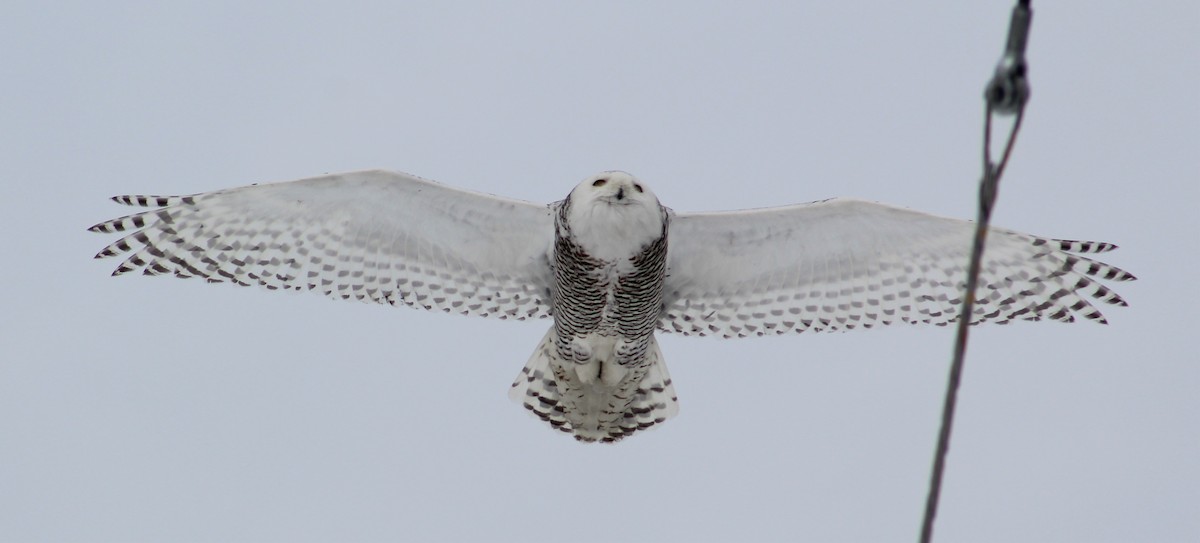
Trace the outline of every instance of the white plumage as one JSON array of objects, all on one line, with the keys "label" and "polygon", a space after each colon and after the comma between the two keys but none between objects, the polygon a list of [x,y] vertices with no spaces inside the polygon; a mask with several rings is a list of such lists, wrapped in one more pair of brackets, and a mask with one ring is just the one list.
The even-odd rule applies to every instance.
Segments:
[{"label": "white plumage", "polygon": [[[330,296],[474,315],[519,319],[553,317],[555,322],[516,381],[510,394],[542,419],[584,441],[614,441],[675,415],[676,398],[654,331],[730,337],[855,329],[895,323],[952,324],[962,297],[973,223],[863,201],[838,199],[767,209],[713,213],[672,213],[640,181],[622,172],[605,172],[584,180],[565,200],[548,206],[455,189],[405,174],[374,170],[245,187],[180,197],[118,196],[115,202],[154,209],[97,224],[90,231],[130,233],[97,253],[97,258],[127,255],[113,275],[137,271],[294,290],[318,290]],[[1047,239],[993,227],[989,235],[972,322],[1082,318],[1106,322],[1094,302],[1125,306],[1124,300],[1096,279],[1120,281],[1135,279],[1123,270],[1073,253],[1099,253],[1115,249],[1113,244]]]},{"label": "white plumage", "polygon": [[168,273],[183,277],[200,276],[212,281],[300,290],[317,290],[333,296],[484,316],[519,319],[549,316],[549,255],[554,226],[546,206],[458,190],[412,176],[384,171],[364,171],[281,183],[256,185],[180,197],[122,196],[113,199],[124,204],[160,208],[97,224],[90,229],[97,232],[134,231],[100,251],[98,258],[132,252],[113,275],[139,270],[149,275]]}]

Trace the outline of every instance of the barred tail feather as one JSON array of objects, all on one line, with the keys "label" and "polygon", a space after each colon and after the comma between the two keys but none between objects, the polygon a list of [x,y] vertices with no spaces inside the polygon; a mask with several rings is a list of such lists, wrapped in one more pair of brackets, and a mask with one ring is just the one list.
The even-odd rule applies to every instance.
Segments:
[{"label": "barred tail feather", "polygon": [[[678,414],[677,397],[656,339],[652,338],[646,354],[646,366],[635,386],[622,383],[615,388],[606,389],[593,385],[582,385],[570,374],[563,372],[561,384],[554,368],[572,367],[559,362],[555,342],[554,329],[550,328],[510,388],[509,399],[519,402],[531,413],[560,431],[574,435],[577,440],[585,442],[616,442],[636,432],[650,428]],[[632,392],[623,394],[618,389],[626,387]],[[627,405],[619,399],[623,397],[629,399]]]},{"label": "barred tail feather", "polygon": [[675,390],[656,338],[652,337],[647,356],[649,366],[636,391],[632,401],[619,425],[623,431],[622,437],[657,425],[678,414],[679,408]]},{"label": "barred tail feather", "polygon": [[560,403],[561,397],[551,366],[552,359],[558,356],[554,342],[554,328],[551,326],[508,391],[510,399],[522,403],[527,410],[556,429],[568,433],[573,433],[571,426],[564,414],[564,406]]}]

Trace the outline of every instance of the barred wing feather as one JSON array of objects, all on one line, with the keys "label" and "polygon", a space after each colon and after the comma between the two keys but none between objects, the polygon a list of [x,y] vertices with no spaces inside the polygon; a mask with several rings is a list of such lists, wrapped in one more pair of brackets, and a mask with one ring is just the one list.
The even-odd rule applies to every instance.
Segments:
[{"label": "barred wing feather", "polygon": [[[833,331],[900,323],[947,325],[956,321],[963,294],[974,223],[854,199],[834,199],[785,207],[733,212],[676,214],[670,226],[667,280],[659,330],[684,334],[738,337],[810,331]],[[1126,306],[1124,300],[1097,279],[1123,281],[1135,278],[1123,270],[1074,253],[1101,253],[1117,248],[1112,244],[1042,238],[994,227],[989,231],[972,323],[988,321],[1006,323],[1016,319],[1073,321],[1075,315],[1106,323],[1094,302]]]},{"label": "barred wing feather", "polygon": [[125,256],[114,276],[139,270],[148,275],[167,274],[276,289],[315,290],[336,297],[468,314],[522,319],[550,316],[550,247],[554,226],[547,206],[455,189],[406,174],[376,170],[322,176],[282,183],[256,185],[187,196],[117,196],[115,202],[154,209],[94,225],[90,231],[127,233],[97,254],[97,258]]}]

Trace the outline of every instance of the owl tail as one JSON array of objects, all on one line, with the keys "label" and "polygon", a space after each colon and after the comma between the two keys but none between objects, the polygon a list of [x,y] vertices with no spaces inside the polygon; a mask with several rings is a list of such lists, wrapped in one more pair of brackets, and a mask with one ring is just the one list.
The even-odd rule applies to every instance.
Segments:
[{"label": "owl tail", "polygon": [[[618,440],[635,432],[655,426],[678,414],[679,409],[676,394],[660,348],[656,338],[652,336],[647,354],[649,365],[636,390],[629,406],[617,424],[620,430],[619,434],[614,429],[610,429],[611,441]],[[602,441],[610,441],[608,437]]]},{"label": "owl tail", "polygon": [[561,395],[551,367],[551,361],[558,356],[554,342],[554,327],[551,326],[510,388],[509,397],[514,401],[521,402],[526,409],[556,429],[573,434],[572,426],[566,418],[561,400]]},{"label": "owl tail", "polygon": [[[559,383],[553,371],[558,356],[554,341],[554,329],[550,328],[511,387],[509,394],[511,399],[522,403],[526,409],[556,429],[574,435],[578,440],[588,442],[614,442],[634,433],[663,422],[679,413],[677,398],[660,349],[655,338],[650,339],[651,343],[646,355],[648,366],[632,395],[629,405],[620,413],[594,413],[581,419],[579,411],[587,401],[581,394],[578,382]],[[578,427],[571,422],[571,418],[580,419]]]}]

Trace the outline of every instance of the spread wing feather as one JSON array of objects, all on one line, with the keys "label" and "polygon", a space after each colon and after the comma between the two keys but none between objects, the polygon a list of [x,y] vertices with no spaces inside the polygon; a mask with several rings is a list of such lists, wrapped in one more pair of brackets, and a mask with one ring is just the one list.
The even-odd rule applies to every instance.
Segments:
[{"label": "spread wing feather", "polygon": [[139,270],[148,275],[167,274],[276,289],[315,290],[333,297],[396,304],[468,314],[519,319],[550,316],[550,249],[554,228],[547,206],[455,189],[406,174],[376,170],[322,176],[282,183],[256,185],[187,196],[119,196],[112,199],[120,204],[156,208],[93,225],[90,231],[127,234],[97,253],[96,258],[125,256],[114,276]]},{"label": "spread wing feather", "polygon": [[[659,330],[684,334],[738,337],[810,331],[833,331],[900,323],[947,325],[956,321],[963,294],[974,223],[848,198],[792,206],[733,212],[676,214],[670,225],[667,279]],[[1123,270],[1074,253],[1102,253],[1117,247],[1108,243],[1047,239],[993,227],[989,232],[972,323],[988,321],[1006,323],[1016,319],[1073,321],[1076,314],[1102,323],[1106,322],[1094,302],[1126,306],[1124,300],[1097,279],[1123,281],[1135,278]]]}]

